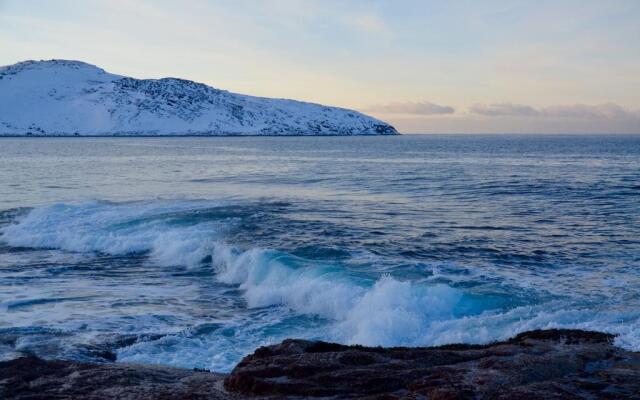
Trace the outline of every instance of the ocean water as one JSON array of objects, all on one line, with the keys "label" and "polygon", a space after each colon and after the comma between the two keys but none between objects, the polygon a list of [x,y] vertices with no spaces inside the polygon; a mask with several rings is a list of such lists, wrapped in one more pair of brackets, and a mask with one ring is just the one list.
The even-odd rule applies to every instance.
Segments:
[{"label": "ocean water", "polygon": [[558,327],[592,329],[616,333],[619,346],[640,351],[640,136],[455,136],[407,135],[398,137],[180,138],[0,138],[0,360],[28,351],[45,357],[101,361],[110,350],[118,360],[226,371],[257,347],[291,337],[385,346],[410,346],[485,342],[507,338],[523,330]]}]

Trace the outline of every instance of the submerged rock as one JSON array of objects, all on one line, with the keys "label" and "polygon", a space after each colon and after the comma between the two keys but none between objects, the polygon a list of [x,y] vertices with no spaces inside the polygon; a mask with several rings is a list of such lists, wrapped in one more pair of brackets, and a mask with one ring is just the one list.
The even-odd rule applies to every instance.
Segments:
[{"label": "submerged rock", "polygon": [[117,363],[96,364],[57,360],[47,361],[31,356],[0,363],[0,399],[225,399],[310,397],[390,399],[640,399],[640,354],[613,346],[613,335],[577,330],[543,330],[523,333],[512,339],[487,345],[452,345],[424,348],[378,348],[289,339],[277,345],[260,348],[240,362],[229,376],[202,371]]},{"label": "submerged rock", "polygon": [[240,362],[225,381],[225,386],[229,391],[256,396],[287,396],[356,398],[495,399],[605,399],[640,398],[640,355],[613,346],[613,335],[575,330],[543,330],[523,333],[510,340],[487,345],[454,345],[426,348],[376,348],[297,340],[287,340],[278,345],[260,348]]}]

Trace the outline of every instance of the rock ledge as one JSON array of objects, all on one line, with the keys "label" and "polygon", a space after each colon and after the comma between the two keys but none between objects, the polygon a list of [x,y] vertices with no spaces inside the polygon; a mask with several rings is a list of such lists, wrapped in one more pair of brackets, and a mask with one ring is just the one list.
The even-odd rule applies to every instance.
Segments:
[{"label": "rock ledge", "polygon": [[260,348],[242,360],[228,376],[201,371],[117,363],[96,364],[57,360],[44,360],[31,356],[0,362],[0,399],[178,399],[310,398],[429,399],[640,399],[640,355],[614,346],[612,334],[575,330],[540,330],[522,333],[509,340],[485,345],[452,345],[422,348],[392,348],[349,346],[331,343],[300,340],[285,340],[281,344]]},{"label": "rock ledge", "polygon": [[240,362],[225,381],[225,387],[230,391],[255,396],[285,396],[393,399],[397,398],[418,399],[607,399],[640,398],[640,355],[613,346],[613,335],[577,330],[546,330],[525,332],[509,340],[486,345],[451,345],[427,348],[376,348],[297,340],[286,340],[278,345],[260,348]]}]

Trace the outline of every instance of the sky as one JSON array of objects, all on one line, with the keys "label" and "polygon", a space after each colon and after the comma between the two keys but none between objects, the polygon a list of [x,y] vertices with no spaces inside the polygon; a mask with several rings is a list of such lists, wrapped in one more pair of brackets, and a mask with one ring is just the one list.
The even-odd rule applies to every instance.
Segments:
[{"label": "sky", "polygon": [[182,77],[234,92],[270,97],[290,98],[356,109],[389,122],[403,133],[640,133],[640,0],[346,0],[134,0],[0,0],[0,66],[30,59],[75,59],[97,65],[110,72],[140,78]]}]

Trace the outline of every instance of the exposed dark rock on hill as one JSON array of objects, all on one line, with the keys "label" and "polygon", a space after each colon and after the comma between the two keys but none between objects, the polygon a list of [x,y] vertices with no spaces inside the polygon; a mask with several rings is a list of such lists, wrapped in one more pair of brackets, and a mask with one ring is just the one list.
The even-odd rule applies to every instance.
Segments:
[{"label": "exposed dark rock on hill", "polygon": [[391,399],[640,399],[640,354],[614,347],[612,336],[604,333],[569,330],[543,330],[523,333],[510,340],[487,345],[454,345],[426,348],[373,348],[296,340],[287,340],[277,345],[260,348],[241,362],[223,382],[224,376],[207,372],[116,363],[94,364],[65,361],[45,361],[31,356],[0,363],[0,399],[186,399],[307,398],[311,397]]}]

